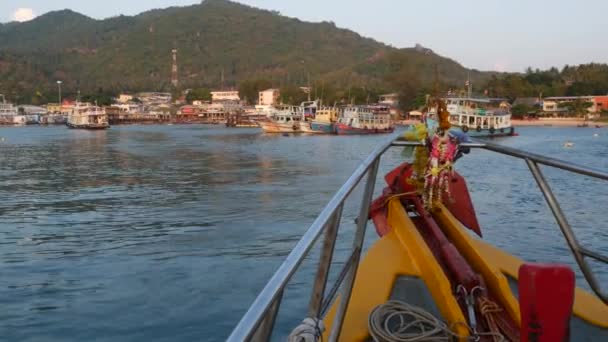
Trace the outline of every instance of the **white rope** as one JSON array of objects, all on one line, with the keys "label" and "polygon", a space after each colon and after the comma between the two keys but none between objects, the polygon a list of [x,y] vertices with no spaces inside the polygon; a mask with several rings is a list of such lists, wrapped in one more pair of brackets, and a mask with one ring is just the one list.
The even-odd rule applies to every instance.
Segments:
[{"label": "white rope", "polygon": [[298,327],[296,327],[288,337],[288,342],[315,342],[319,341],[325,329],[324,325],[322,321],[316,318],[309,318],[311,317],[305,319]]},{"label": "white rope", "polygon": [[450,328],[443,322],[422,308],[418,307],[402,302],[393,300],[378,306],[373,310],[369,317],[368,324],[368,328],[371,336],[375,342],[414,342],[423,341],[436,342],[451,341],[453,337],[459,338],[462,337],[452,332]]}]

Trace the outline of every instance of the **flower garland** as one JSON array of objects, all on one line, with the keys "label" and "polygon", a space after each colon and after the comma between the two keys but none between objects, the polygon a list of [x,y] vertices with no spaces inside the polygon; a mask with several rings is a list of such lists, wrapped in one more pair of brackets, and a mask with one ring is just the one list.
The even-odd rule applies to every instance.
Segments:
[{"label": "flower garland", "polygon": [[441,99],[433,99],[430,103],[436,107],[437,111],[439,124],[437,130],[430,135],[426,126],[424,123],[415,125],[411,131],[406,132],[405,139],[409,141],[422,141],[426,145],[414,148],[414,152],[413,175],[406,181],[416,187],[417,192],[422,196],[423,202],[428,211],[436,208],[441,204],[445,194],[451,200],[450,188],[449,184],[453,174],[453,166],[458,150],[458,139],[450,136],[448,132],[451,126],[449,122],[449,113],[445,104]]},{"label": "flower garland", "polygon": [[[426,146],[419,146],[414,148],[413,152],[414,158],[412,176],[407,180],[408,184],[415,186],[416,190],[419,194],[423,193],[425,185],[425,175],[430,153]],[[420,123],[413,126],[413,130],[406,132],[404,138],[409,141],[419,141],[425,143],[428,138],[428,131],[426,126],[424,123]],[[406,148],[404,152],[409,154],[411,150],[410,148]]]},{"label": "flower garland", "polygon": [[426,170],[423,197],[423,202],[428,210],[435,209],[438,205],[442,203],[442,195],[445,194],[451,199],[449,183],[453,174],[453,162],[458,148],[446,132],[439,132],[434,134],[432,139],[430,157]]}]

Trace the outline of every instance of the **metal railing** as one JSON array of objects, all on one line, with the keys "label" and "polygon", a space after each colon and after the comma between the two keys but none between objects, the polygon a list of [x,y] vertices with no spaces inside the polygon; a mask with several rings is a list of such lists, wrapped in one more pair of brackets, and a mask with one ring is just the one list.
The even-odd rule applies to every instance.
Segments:
[{"label": "metal railing", "polygon": [[[270,339],[285,288],[322,233],[325,234],[308,309],[308,316],[318,318],[323,317],[341,289],[341,299],[329,334],[329,341],[338,341],[350,298],[360,258],[380,160],[385,151],[394,146],[421,146],[420,142],[402,141],[393,136],[376,148],[360,165],[334,196],[305,233],[274,274],[252,304],[228,338],[228,341],[266,341]],[[585,258],[589,257],[608,264],[608,257],[584,247],[579,244],[551,189],[545,179],[538,165],[541,164],[608,181],[608,173],[559,160],[487,142],[472,142],[459,145],[466,148],[480,148],[525,160],[531,172],[546,200],[585,278],[592,289],[603,302],[608,304],[608,297],[603,292]],[[327,292],[327,285],[330,266],[333,259],[336,241],[345,201],[365,176],[367,176],[358,216],[356,221],[357,225],[350,253],[333,286]]]}]

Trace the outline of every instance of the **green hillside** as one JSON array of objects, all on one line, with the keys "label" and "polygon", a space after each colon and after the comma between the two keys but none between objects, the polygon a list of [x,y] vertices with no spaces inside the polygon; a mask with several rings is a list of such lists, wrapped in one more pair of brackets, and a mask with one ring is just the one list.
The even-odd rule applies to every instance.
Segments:
[{"label": "green hillside", "polygon": [[[469,71],[456,62],[422,49],[396,49],[348,30],[338,28],[331,22],[310,23],[282,16],[275,12],[263,10],[223,0],[207,0],[198,5],[154,10],[131,17],[121,16],[103,20],[96,20],[68,10],[52,12],[25,23],[8,23],[0,26],[0,90],[14,100],[28,102],[37,92],[41,100],[53,97],[56,92],[55,80],[62,79],[67,93],[80,89],[84,92],[111,91],[170,90],[171,49],[178,48],[180,87],[219,87],[223,76],[225,86],[238,87],[241,82],[252,79],[266,79],[276,86],[307,83],[309,74],[314,85],[321,83],[340,88],[364,86],[382,90],[392,90],[403,82],[427,84],[433,79],[435,65],[438,66],[440,79],[446,83],[462,84]],[[488,80],[491,74],[471,71],[471,78],[476,81]]]}]

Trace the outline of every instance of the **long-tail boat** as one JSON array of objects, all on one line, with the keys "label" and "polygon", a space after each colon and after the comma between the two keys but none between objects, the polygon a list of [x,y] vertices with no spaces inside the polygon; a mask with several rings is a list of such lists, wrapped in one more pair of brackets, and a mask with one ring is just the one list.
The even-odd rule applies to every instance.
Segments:
[{"label": "long-tail boat", "polygon": [[[406,138],[392,137],[375,149],[355,171],[320,214],[264,288],[229,337],[228,341],[266,341],[271,339],[282,298],[287,284],[323,234],[316,275],[310,277],[311,295],[307,312],[300,325],[281,327],[280,331],[290,331],[288,341],[516,341],[608,341],[608,298],[589,265],[589,259],[608,265],[608,257],[580,244],[539,166],[543,165],[602,180],[608,180],[606,172],[488,142],[479,142],[451,134],[446,106],[439,102],[439,127],[429,132],[423,124],[406,133]],[[455,161],[473,149],[483,149],[524,160],[548,204],[583,276],[592,292],[575,286],[575,272],[567,265],[529,263],[483,241],[481,229],[464,178],[453,169]],[[345,263],[334,263],[333,258],[345,201],[365,178],[364,190],[351,248]],[[414,147],[414,162],[400,165],[385,176],[387,185],[381,196],[373,200],[374,187],[382,155],[395,146]],[[362,255],[364,235],[369,221],[373,223],[380,238]],[[338,278],[329,283],[329,268],[339,266]]]}]

